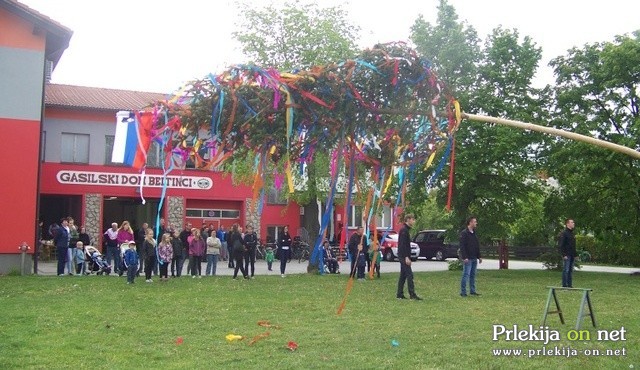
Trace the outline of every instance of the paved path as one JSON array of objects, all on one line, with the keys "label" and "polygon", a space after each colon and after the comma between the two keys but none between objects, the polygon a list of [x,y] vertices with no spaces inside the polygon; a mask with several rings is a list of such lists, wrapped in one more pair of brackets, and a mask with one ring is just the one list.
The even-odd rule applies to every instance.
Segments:
[{"label": "paved path", "polygon": [[[414,272],[434,271],[445,271],[449,268],[447,262],[434,261],[430,260],[420,260],[412,263],[412,268]],[[595,272],[605,272],[629,274],[640,270],[639,268],[596,266],[585,265],[580,271]],[[509,261],[509,269],[516,270],[543,270],[542,263],[529,261]],[[279,268],[279,261],[273,262],[273,271],[268,271],[265,260],[258,260],[256,263],[256,275],[280,275]],[[50,275],[55,276],[57,265],[55,261],[53,262],[40,262],[38,268],[39,275]],[[300,263],[293,261],[287,264],[286,274],[295,274],[306,273],[307,266],[306,262]],[[381,265],[381,273],[400,273],[400,263],[383,261]],[[499,270],[499,260],[486,259],[477,267],[481,270]],[[219,262],[217,266],[217,275],[231,276],[234,270],[227,267],[227,262]],[[340,264],[340,269],[343,274],[349,269],[349,262],[345,261]],[[206,263],[202,263],[202,273],[205,273]],[[186,272],[187,266],[186,262],[182,272]]]}]

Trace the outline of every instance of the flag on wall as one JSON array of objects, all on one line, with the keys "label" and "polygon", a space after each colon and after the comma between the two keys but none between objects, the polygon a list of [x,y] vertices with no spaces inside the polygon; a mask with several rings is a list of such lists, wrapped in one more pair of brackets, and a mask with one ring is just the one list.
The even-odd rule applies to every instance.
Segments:
[{"label": "flag on wall", "polygon": [[127,111],[119,111],[116,115],[116,132],[113,145],[112,160],[113,163],[122,163],[130,167],[140,169],[145,166],[149,147],[151,143],[152,117],[152,112],[145,112],[135,113]]}]

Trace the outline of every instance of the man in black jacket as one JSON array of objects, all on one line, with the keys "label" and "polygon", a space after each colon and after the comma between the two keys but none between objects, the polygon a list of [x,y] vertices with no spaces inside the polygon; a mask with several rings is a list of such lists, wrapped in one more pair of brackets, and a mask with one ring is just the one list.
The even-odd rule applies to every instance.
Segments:
[{"label": "man in black jacket", "polygon": [[367,237],[363,237],[364,231],[364,226],[359,226],[356,232],[350,236],[349,240],[347,245],[350,257],[351,267],[350,277],[355,277],[356,271],[356,262],[360,253],[368,251]]},{"label": "man in black jacket", "polygon": [[466,288],[467,279],[469,281],[470,293],[473,296],[479,296],[480,294],[476,292],[475,277],[478,263],[482,263],[482,259],[480,254],[479,241],[475,232],[477,225],[477,218],[473,216],[467,219],[467,226],[460,234],[460,251],[463,262],[463,270],[460,294],[463,297],[467,297]]},{"label": "man in black jacket", "polygon": [[561,233],[559,241],[560,250],[563,260],[562,285],[563,287],[572,288],[572,275],[576,254],[576,243],[573,231],[575,224],[573,219],[567,219],[565,222],[566,229]]},{"label": "man in black jacket", "polygon": [[407,214],[405,217],[405,223],[398,235],[398,242],[397,253],[401,268],[400,273],[397,290],[397,299],[407,299],[404,295],[404,285],[406,280],[410,299],[419,300],[423,300],[415,293],[413,275],[411,265],[411,243],[410,230],[414,225],[416,220],[414,214]]}]

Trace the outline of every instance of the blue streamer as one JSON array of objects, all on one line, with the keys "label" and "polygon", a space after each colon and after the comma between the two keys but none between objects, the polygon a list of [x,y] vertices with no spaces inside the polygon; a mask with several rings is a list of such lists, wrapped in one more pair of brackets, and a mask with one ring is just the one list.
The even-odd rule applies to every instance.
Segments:
[{"label": "blue streamer", "polygon": [[426,190],[428,191],[431,187],[433,182],[438,176],[444,167],[448,160],[453,142],[453,137],[450,137],[449,140],[448,144],[442,157],[438,164],[438,165],[434,173],[429,179],[426,185]]}]

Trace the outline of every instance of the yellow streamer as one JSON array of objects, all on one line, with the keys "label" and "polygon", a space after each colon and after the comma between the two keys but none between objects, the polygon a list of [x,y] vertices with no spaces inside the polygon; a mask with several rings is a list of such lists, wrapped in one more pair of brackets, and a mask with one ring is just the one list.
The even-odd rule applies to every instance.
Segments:
[{"label": "yellow streamer", "polygon": [[288,159],[285,170],[285,172],[287,177],[287,181],[289,189],[289,193],[294,193],[294,188],[293,177],[292,177],[290,161]]},{"label": "yellow streamer", "polygon": [[386,183],[383,191],[380,196],[380,199],[382,199],[384,195],[385,194],[386,194],[392,182],[393,178],[393,170],[389,171],[389,176]]},{"label": "yellow streamer", "polygon": [[430,167],[435,157],[436,151],[432,152],[424,168],[426,169]]},{"label": "yellow streamer", "polygon": [[461,110],[459,102],[456,100],[454,100],[454,105],[456,121],[456,126],[460,124],[462,118],[461,115]]}]

